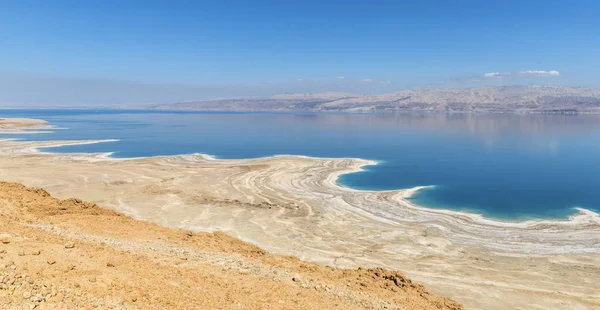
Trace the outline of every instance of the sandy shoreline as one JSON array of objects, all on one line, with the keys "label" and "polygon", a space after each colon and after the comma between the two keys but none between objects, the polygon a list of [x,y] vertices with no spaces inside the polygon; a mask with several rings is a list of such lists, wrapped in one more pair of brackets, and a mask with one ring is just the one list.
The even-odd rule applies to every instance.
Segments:
[{"label": "sandy shoreline", "polygon": [[76,196],[125,213],[135,218],[152,221],[164,226],[202,231],[223,231],[276,253],[297,256],[302,259],[339,267],[379,266],[403,271],[438,294],[451,297],[474,309],[537,309],[558,308],[581,309],[600,307],[600,285],[595,281],[600,275],[600,221],[598,214],[583,209],[568,220],[536,220],[520,222],[503,222],[463,212],[422,208],[405,199],[417,189],[378,192],[350,189],[337,184],[337,178],[344,173],[355,172],[375,162],[358,159],[313,158],[302,156],[276,156],[256,159],[224,160],[198,154],[126,159],[111,158],[109,154],[59,154],[43,152],[39,148],[79,144],[83,141],[22,141],[0,140],[0,179],[45,188],[60,198]]},{"label": "sandy shoreline", "polygon": [[[302,155],[281,154],[256,158],[230,159],[220,159],[212,155],[201,153],[196,153],[165,156],[151,156],[120,158],[112,157],[112,152],[103,153],[68,153],[73,159],[88,160],[107,160],[120,161],[189,156],[202,158],[206,160],[222,161],[267,160],[275,160],[279,158],[298,158],[310,160],[348,160],[356,162],[355,166],[329,174],[326,180],[331,186],[341,191],[364,193],[389,193],[396,195],[395,199],[404,207],[411,208],[422,211],[444,214],[455,217],[466,217],[476,223],[499,227],[526,228],[534,228],[544,225],[569,226],[577,226],[590,223],[600,225],[600,214],[588,209],[578,207],[574,208],[577,212],[571,215],[566,219],[550,219],[506,220],[490,217],[475,213],[445,209],[436,209],[424,207],[407,200],[420,190],[435,187],[435,185],[419,186],[404,189],[386,190],[370,190],[356,189],[339,184],[338,180],[342,175],[364,171],[364,167],[380,164],[378,161],[359,158],[351,158],[347,157],[341,158],[314,157]],[[57,153],[42,151],[46,148],[52,148],[65,146],[82,145],[120,141],[116,139],[105,139],[103,140],[49,141],[45,146],[39,146],[37,140],[29,149],[24,149],[24,153],[29,154],[37,153],[51,155]],[[3,139],[7,141],[20,141],[16,139]]]}]

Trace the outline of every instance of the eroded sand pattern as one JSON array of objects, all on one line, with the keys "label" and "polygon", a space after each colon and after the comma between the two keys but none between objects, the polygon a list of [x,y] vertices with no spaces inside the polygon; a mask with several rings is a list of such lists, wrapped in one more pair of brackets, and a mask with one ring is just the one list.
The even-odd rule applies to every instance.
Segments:
[{"label": "eroded sand pattern", "polygon": [[169,227],[203,231],[222,231],[275,253],[296,256],[302,259],[338,267],[383,267],[402,271],[437,294],[450,297],[462,303],[469,309],[585,309],[600,308],[600,221],[598,214],[583,210],[569,220],[559,221],[499,222],[471,214],[421,208],[405,200],[415,189],[395,191],[359,191],[338,186],[335,181],[340,174],[356,171],[374,162],[357,159],[336,159],[287,156],[240,160],[218,160],[202,155],[188,155],[131,159],[114,159],[105,154],[51,154],[40,152],[38,148],[100,141],[50,141],[38,142],[2,140],[0,144],[0,179],[43,188],[59,198],[78,197],[122,212],[135,218],[147,220]]}]

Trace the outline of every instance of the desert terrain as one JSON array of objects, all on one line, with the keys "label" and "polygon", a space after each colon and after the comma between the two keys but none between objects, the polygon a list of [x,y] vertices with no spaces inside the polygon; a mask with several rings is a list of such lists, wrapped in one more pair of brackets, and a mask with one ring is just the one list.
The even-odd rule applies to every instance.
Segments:
[{"label": "desert terrain", "polygon": [[[202,154],[130,159],[115,159],[106,154],[52,154],[43,152],[43,147],[87,143],[99,143],[103,141],[23,141],[1,140],[0,145],[0,179],[43,188],[59,199],[77,197],[136,219],[155,223],[163,227],[194,232],[222,232],[278,255],[292,255],[302,260],[336,268],[383,268],[401,271],[437,295],[449,297],[465,305],[466,309],[600,309],[600,216],[585,209],[570,219],[562,221],[538,220],[523,222],[502,222],[467,213],[420,208],[406,199],[418,188],[394,191],[357,191],[336,185],[337,176],[375,163],[361,159],[285,156],[240,160],[218,160]],[[47,218],[46,230],[60,234],[63,228],[54,229],[62,220]],[[76,229],[86,229],[95,225],[82,224]],[[137,236],[133,228],[126,233]],[[66,233],[61,237],[78,235]]]},{"label": "desert terrain", "polygon": [[506,86],[446,89],[405,90],[393,93],[357,95],[358,94],[328,92],[324,93],[311,93],[285,94],[266,97],[252,97],[228,98],[198,101],[179,102],[154,106],[159,109],[199,110],[204,111],[296,111],[384,113],[410,112],[427,113],[530,113],[561,114],[600,113],[600,89],[579,87],[528,85],[530,86]]},{"label": "desert terrain", "polygon": [[52,197],[43,189],[29,188],[19,184],[0,182],[0,303],[3,309],[166,309],[414,309],[462,309],[461,305],[451,300],[431,295],[420,285],[413,282],[400,273],[379,269],[341,270],[303,262],[294,257],[272,255],[257,247],[220,233],[194,233],[190,231],[169,229],[151,223],[140,221],[77,199],[60,200]]}]

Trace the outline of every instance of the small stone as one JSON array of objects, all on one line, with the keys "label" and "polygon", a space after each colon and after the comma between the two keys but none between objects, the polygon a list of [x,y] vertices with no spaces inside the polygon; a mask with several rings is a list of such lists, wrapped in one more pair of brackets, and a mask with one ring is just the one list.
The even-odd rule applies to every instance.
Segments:
[{"label": "small stone", "polygon": [[23,296],[24,299],[29,299],[31,297],[31,293],[29,291],[25,291],[27,292],[24,292],[22,296]]},{"label": "small stone", "polygon": [[95,283],[96,282],[96,278],[95,277],[91,277],[90,279],[89,277],[89,282]]},{"label": "small stone", "polygon": [[32,301],[36,302],[40,302],[43,301],[43,296],[39,294],[36,294],[32,299]]},{"label": "small stone", "polygon": [[67,243],[66,245],[65,243],[65,248],[70,249],[74,248],[75,246],[75,244],[73,243]]},{"label": "small stone", "polygon": [[301,278],[300,280],[300,275],[298,274],[294,274],[292,278],[292,281],[295,282],[300,282]]},{"label": "small stone", "polygon": [[0,250],[0,254],[5,254],[6,252],[6,250],[2,249],[4,250]]},{"label": "small stone", "polygon": [[189,231],[186,233],[188,237],[192,237],[193,236],[193,232],[191,231]]},{"label": "small stone", "polygon": [[24,256],[27,254],[23,251],[20,251],[18,254],[18,256]]},{"label": "small stone", "polygon": [[111,262],[108,262],[107,265],[107,267],[115,267],[115,264]]},{"label": "small stone", "polygon": [[0,234],[0,243],[5,244],[9,244],[11,242],[10,238],[11,240],[11,235],[4,233],[2,234]]},{"label": "small stone", "polygon": [[41,254],[41,251],[37,250],[35,252],[34,250],[31,254],[31,255],[35,255],[36,256]]},{"label": "small stone", "polygon": [[51,265],[52,265],[56,263],[56,260],[53,258],[48,258],[47,261],[48,264]]}]

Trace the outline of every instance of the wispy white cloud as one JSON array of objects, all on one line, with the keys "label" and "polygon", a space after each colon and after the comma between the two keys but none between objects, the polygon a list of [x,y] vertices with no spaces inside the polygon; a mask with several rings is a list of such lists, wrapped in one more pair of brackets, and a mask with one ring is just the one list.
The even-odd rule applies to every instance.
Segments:
[{"label": "wispy white cloud", "polygon": [[509,72],[492,72],[488,73],[485,73],[482,77],[486,79],[499,79],[513,75],[513,73]]},{"label": "wispy white cloud", "polygon": [[491,73],[486,73],[482,76],[485,78],[500,78],[504,75],[499,72],[489,72]]},{"label": "wispy white cloud", "polygon": [[345,79],[345,77],[343,76],[337,76],[336,79],[341,80]]},{"label": "wispy white cloud", "polygon": [[514,76],[527,77],[553,77],[560,76],[560,72],[555,70],[548,71],[536,70],[526,70],[528,71],[512,72],[491,72],[483,74],[482,77],[485,79],[500,79],[506,77]]},{"label": "wispy white cloud", "polygon": [[364,83],[370,83],[374,81],[371,79],[364,79],[360,81]]},{"label": "wispy white cloud", "polygon": [[526,77],[553,77],[560,76],[560,72],[555,70],[548,71],[536,70],[529,70],[527,71],[522,71],[518,73],[519,76]]},{"label": "wispy white cloud", "polygon": [[388,85],[391,84],[391,81],[389,80],[385,81],[381,81],[380,84],[384,85]]}]

